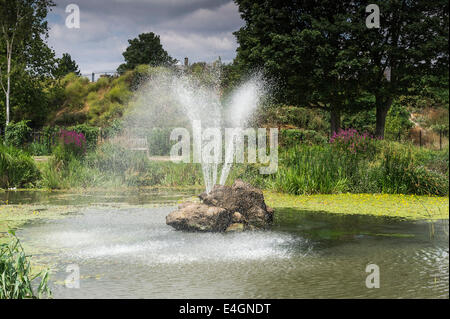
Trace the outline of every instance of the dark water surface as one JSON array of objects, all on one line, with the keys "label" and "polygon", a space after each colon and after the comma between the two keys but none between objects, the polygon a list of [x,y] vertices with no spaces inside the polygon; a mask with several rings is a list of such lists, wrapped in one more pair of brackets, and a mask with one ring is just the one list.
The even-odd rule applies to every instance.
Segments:
[{"label": "dark water surface", "polygon": [[[44,221],[31,224],[18,233],[37,259],[52,266],[52,288],[55,298],[449,298],[449,262],[448,219],[431,223],[404,221],[396,219],[364,216],[347,216],[285,209],[276,211],[275,224],[271,230],[265,231],[227,234],[187,233],[176,231],[165,224],[165,217],[175,206],[176,200],[198,193],[198,191],[172,192],[166,190],[140,194],[136,192],[127,193],[65,194],[59,193],[54,195],[18,192],[7,200],[11,203],[44,203],[54,205],[75,205],[77,213],[64,219]],[[377,264],[380,270],[380,289],[366,288],[367,264]],[[68,265],[78,265],[81,276],[79,289],[66,287],[64,282],[69,274],[66,270]],[[95,203],[124,203],[116,206],[88,205]],[[148,203],[160,203],[162,207],[149,207]]]}]

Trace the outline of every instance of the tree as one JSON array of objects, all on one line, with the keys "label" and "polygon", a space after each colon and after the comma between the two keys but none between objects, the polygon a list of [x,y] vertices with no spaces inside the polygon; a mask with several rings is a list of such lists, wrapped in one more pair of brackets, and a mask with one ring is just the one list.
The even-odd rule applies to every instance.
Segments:
[{"label": "tree", "polygon": [[[246,24],[235,34],[239,44],[236,61],[244,71],[261,68],[281,84],[277,94],[281,102],[322,108],[330,111],[330,121],[332,133],[340,127],[340,113],[345,110],[361,110],[361,107],[368,107],[361,101],[368,101],[367,94],[373,96],[373,104],[376,108],[376,135],[383,137],[386,117],[393,100],[400,95],[407,94],[409,89],[426,75],[448,74],[448,3],[442,0],[430,1],[423,0],[345,1],[293,0],[281,2],[270,0],[235,0]],[[378,4],[381,12],[380,28],[368,29],[365,22],[367,15],[366,6],[372,3]]]},{"label": "tree", "polygon": [[348,32],[353,21],[354,1],[312,0],[301,1],[243,0],[236,0],[241,16],[246,23],[235,35],[240,46],[237,50],[236,62],[244,72],[262,68],[265,74],[280,84],[276,93],[278,102],[324,109],[330,112],[330,124],[332,133],[339,130],[342,111],[352,108],[360,104],[354,103],[360,95],[360,84],[357,77],[361,65],[360,56],[356,54],[357,45]]},{"label": "tree", "polygon": [[416,86],[426,77],[448,77],[448,62],[449,12],[448,1],[436,0],[432,1],[424,0],[396,0],[374,1],[370,0],[358,2],[359,9],[358,16],[362,19],[366,14],[364,9],[370,2],[378,5],[380,9],[380,28],[368,29],[363,24],[355,24],[352,28],[352,34],[360,46],[360,53],[366,57],[361,80],[366,90],[375,96],[376,112],[376,127],[375,132],[377,136],[384,137],[386,117],[394,100],[401,95],[407,95],[411,93],[411,88]]},{"label": "tree", "polygon": [[71,58],[70,54],[66,53],[64,53],[62,57],[63,58],[57,59],[57,65],[53,73],[56,78],[61,78],[70,73],[74,73],[79,76],[81,75],[79,68],[76,62]]},{"label": "tree", "polygon": [[123,55],[126,62],[118,67],[118,72],[122,73],[127,70],[133,70],[137,65],[147,64],[153,66],[167,66],[175,64],[177,60],[170,57],[166,51],[163,48],[160,42],[160,37],[152,32],[148,33],[142,33],[136,38],[128,41],[129,45]]},{"label": "tree", "polygon": [[[38,72],[45,73],[47,62],[52,58],[52,51],[47,47],[42,38],[48,37],[48,25],[45,19],[49,10],[54,4],[51,0],[0,0],[0,43],[6,56],[6,88],[3,79],[3,73],[0,71],[0,85],[5,95],[6,121],[7,126],[10,120],[11,77],[13,69],[13,62],[25,68],[29,68],[28,73]],[[13,58],[17,55],[16,59]]]}]

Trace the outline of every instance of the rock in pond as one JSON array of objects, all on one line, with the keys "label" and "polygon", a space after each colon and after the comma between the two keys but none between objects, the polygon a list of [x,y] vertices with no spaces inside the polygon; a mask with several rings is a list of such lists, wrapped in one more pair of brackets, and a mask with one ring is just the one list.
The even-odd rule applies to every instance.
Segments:
[{"label": "rock in pond", "polygon": [[209,194],[204,193],[198,196],[203,203],[197,203],[189,202],[179,205],[178,210],[170,213],[166,218],[166,223],[178,230],[213,232],[253,230],[254,229],[262,229],[272,224],[273,220],[273,210],[266,206],[262,191],[238,179],[231,187],[228,186],[216,185]]}]

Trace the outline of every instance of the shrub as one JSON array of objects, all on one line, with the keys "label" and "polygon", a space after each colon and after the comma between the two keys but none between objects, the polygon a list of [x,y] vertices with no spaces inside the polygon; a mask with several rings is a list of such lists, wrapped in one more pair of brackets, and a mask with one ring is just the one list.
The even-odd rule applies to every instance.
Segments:
[{"label": "shrub", "polygon": [[43,143],[50,149],[51,149],[51,146],[55,144],[57,142],[57,138],[60,131],[60,127],[56,126],[44,126],[42,130],[42,133],[44,141]]},{"label": "shrub", "polygon": [[109,99],[113,102],[124,103],[128,101],[132,94],[129,89],[124,83],[120,83],[111,88],[111,90],[104,96]]},{"label": "shrub", "polygon": [[80,125],[73,126],[68,128],[68,129],[84,136],[86,143],[86,149],[91,150],[95,149],[96,146],[98,141],[99,132],[99,128],[97,127],[91,126],[84,124],[78,124]]},{"label": "shrub", "polygon": [[296,127],[305,130],[312,130],[324,133],[328,130],[329,125],[325,118],[323,110],[315,109],[282,105],[270,105],[257,111],[255,115],[256,123],[254,124],[260,127],[265,125],[283,127]]},{"label": "shrub", "polygon": [[286,129],[280,131],[281,138],[280,143],[284,146],[288,148],[293,147],[300,144],[307,144],[311,145],[318,144],[323,144],[327,142],[327,138],[321,134],[313,130],[290,129]]},{"label": "shrub", "polygon": [[132,154],[120,145],[113,143],[107,143],[109,142],[101,144],[95,151],[88,153],[85,159],[86,164],[90,167],[96,168],[102,171],[107,172],[113,173],[120,172],[124,172],[128,169],[131,164],[132,158]]},{"label": "shrub", "polygon": [[398,140],[406,138],[408,134],[408,130],[413,127],[413,123],[409,120],[410,116],[410,112],[403,106],[396,102],[392,106],[388,113],[386,118],[386,122],[385,135],[386,139],[394,140]]},{"label": "shrub", "polygon": [[110,83],[110,78],[108,77],[100,77],[96,82],[91,84],[89,90],[92,91],[97,91],[101,89],[104,89],[108,87]]},{"label": "shrub", "polygon": [[123,128],[123,124],[121,120],[117,119],[113,119],[107,127],[103,128],[102,132],[103,138],[110,138],[114,137],[119,133],[121,132]]},{"label": "shrub", "polygon": [[27,151],[33,156],[41,156],[48,155],[51,153],[51,149],[48,144],[44,143],[34,142],[29,145],[28,144]]},{"label": "shrub", "polygon": [[294,194],[331,193],[349,192],[360,193],[394,193],[426,195],[447,195],[449,191],[448,178],[448,158],[444,157],[449,153],[421,149],[413,146],[407,146],[394,142],[372,140],[370,156],[354,147],[348,147],[348,143],[339,146],[333,145],[312,146],[303,144],[280,152],[279,167],[277,174],[262,177],[258,172],[256,166],[235,166],[230,176],[242,178],[258,186]]},{"label": "shrub", "polygon": [[421,195],[448,195],[448,176],[443,175],[429,169],[422,165],[418,160],[411,147],[406,147],[393,144],[387,144],[381,155],[382,161],[379,173],[375,176],[379,184],[382,192],[390,193],[416,194]]},{"label": "shrub", "polygon": [[80,77],[73,73],[66,75],[62,80],[62,84],[64,87],[65,105],[73,109],[80,109],[84,105],[85,99],[88,91],[89,79],[82,77]]},{"label": "shrub", "polygon": [[0,144],[0,188],[22,187],[34,185],[40,179],[40,173],[35,164],[34,160],[28,155],[21,150],[18,149],[11,146],[8,147]]},{"label": "shrub", "polygon": [[341,129],[338,133],[334,132],[330,140],[331,145],[339,151],[348,153],[352,153],[358,155],[371,155],[374,153],[375,143],[374,145],[375,138],[367,133],[360,134],[357,130],[353,129],[347,129],[343,130]]},{"label": "shrub", "polygon": [[78,133],[75,131],[60,130],[60,134],[61,146],[64,152],[68,155],[61,157],[67,160],[67,156],[81,157],[85,153],[86,149],[86,139],[83,133]]},{"label": "shrub", "polygon": [[150,154],[160,156],[166,156],[170,154],[170,150],[174,142],[170,140],[171,128],[153,128],[147,138],[149,150]]},{"label": "shrub", "polygon": [[296,194],[329,193],[343,192],[348,190],[348,185],[350,181],[350,177],[357,166],[348,164],[351,158],[337,153],[329,145],[321,146],[314,146],[302,145],[302,146],[291,148],[281,154],[280,166],[278,172],[273,176],[266,180],[266,185],[270,188],[280,191]]},{"label": "shrub", "polygon": [[27,124],[31,121],[27,120],[25,120],[15,123],[11,122],[6,128],[5,136],[5,140],[7,144],[15,147],[20,147],[24,145],[30,137],[31,129]]}]

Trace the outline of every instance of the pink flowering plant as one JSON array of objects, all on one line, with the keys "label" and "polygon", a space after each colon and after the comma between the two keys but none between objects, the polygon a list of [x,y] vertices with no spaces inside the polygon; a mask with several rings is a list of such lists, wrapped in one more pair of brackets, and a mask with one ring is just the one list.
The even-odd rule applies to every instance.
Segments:
[{"label": "pink flowering plant", "polygon": [[334,132],[330,140],[331,144],[340,151],[352,154],[359,155],[365,155],[372,154],[374,150],[376,138],[366,132],[361,134],[355,129],[350,128],[344,130],[340,129],[338,133]]},{"label": "pink flowering plant", "polygon": [[60,132],[60,137],[61,143],[65,151],[76,156],[79,156],[84,154],[86,150],[86,139],[83,133],[78,133],[75,131],[69,131],[62,129]]}]

